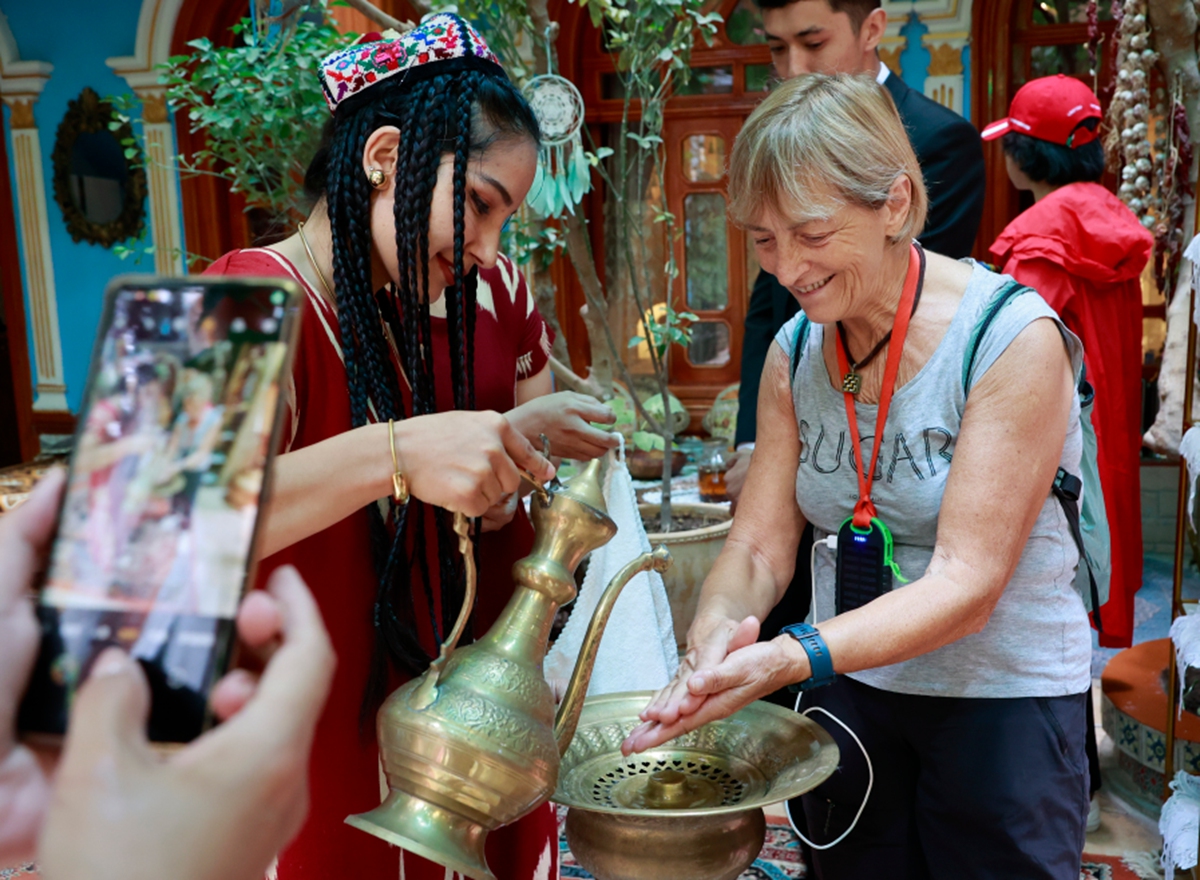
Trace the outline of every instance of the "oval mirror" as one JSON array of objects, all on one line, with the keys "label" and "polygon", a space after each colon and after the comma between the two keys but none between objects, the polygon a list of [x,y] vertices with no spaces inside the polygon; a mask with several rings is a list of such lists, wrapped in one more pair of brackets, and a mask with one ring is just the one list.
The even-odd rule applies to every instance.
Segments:
[{"label": "oval mirror", "polygon": [[139,157],[127,158],[121,140],[133,138],[132,129],[127,122],[114,132],[109,126],[116,118],[112,106],[86,87],[77,99],[69,103],[67,112],[58,126],[52,159],[54,170],[54,197],[62,212],[68,230],[75,241],[88,241],[106,247],[140,234],[144,220],[146,189],[146,176]]}]

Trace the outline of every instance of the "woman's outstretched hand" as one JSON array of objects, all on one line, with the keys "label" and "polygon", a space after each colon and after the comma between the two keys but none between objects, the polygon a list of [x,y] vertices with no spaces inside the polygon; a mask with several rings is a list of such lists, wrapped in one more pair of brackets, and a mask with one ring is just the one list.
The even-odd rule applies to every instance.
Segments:
[{"label": "woman's outstretched hand", "polygon": [[672,682],[657,694],[640,716],[644,722],[632,731],[621,746],[625,755],[650,749],[712,721],[727,717],[745,706],[791,682],[804,680],[804,662],[796,654],[804,654],[793,638],[782,636],[769,642],[757,642],[760,624],[754,616],[738,622],[725,618],[712,621],[703,640],[694,641]]},{"label": "woman's outstretched hand", "polygon": [[587,395],[575,392],[564,391],[537,397],[509,411],[505,416],[517,431],[527,438],[534,439],[543,434],[549,439],[551,451],[555,456],[580,460],[591,460],[618,446],[617,434],[597,428],[591,423],[614,424],[616,417],[611,407]]},{"label": "woman's outstretched hand", "polygon": [[408,419],[395,424],[396,442],[400,467],[407,477],[410,493],[424,502],[472,517],[482,516],[506,495],[516,492],[520,485],[522,468],[544,483],[554,477],[554,465],[538,452],[526,437],[512,426],[504,415],[493,412],[451,411]]}]

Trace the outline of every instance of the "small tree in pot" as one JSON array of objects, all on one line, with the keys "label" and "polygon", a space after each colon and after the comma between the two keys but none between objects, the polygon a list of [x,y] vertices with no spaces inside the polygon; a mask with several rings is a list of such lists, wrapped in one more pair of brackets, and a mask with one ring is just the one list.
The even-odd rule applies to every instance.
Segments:
[{"label": "small tree in pot", "polygon": [[[615,61],[623,105],[620,123],[612,127],[608,144],[585,154],[605,197],[606,262],[603,282],[590,243],[586,220],[569,198],[542,217],[526,219],[525,241],[542,242],[550,229],[553,249],[565,249],[588,302],[583,314],[591,356],[586,378],[571,371],[561,334],[551,365],[561,385],[606,400],[614,399],[614,380],[620,378],[630,391],[638,425],[632,439],[640,449],[663,449],[661,531],[671,531],[671,453],[675,438],[669,382],[670,347],[689,344],[692,314],[672,308],[669,291],[678,274],[673,245],[679,235],[661,183],[665,157],[662,133],[664,107],[675,87],[690,76],[689,58],[697,36],[710,40],[722,18],[716,13],[704,11],[704,0],[578,0],[587,7],[594,25],[603,29]],[[519,79],[550,73],[554,67],[553,40],[558,27],[549,20],[545,0],[470,0],[459,6],[464,15],[479,22],[512,75]],[[634,379],[623,357],[625,348],[644,345],[649,360],[653,395],[662,406],[647,407],[636,396]],[[534,285],[542,313],[556,328],[555,291],[545,258],[534,265]],[[656,255],[646,233],[647,220],[663,234],[664,253]],[[627,335],[631,312],[638,329],[631,338]],[[522,57],[518,45],[533,46],[531,57]],[[656,306],[656,290],[665,293],[666,304]]]}]

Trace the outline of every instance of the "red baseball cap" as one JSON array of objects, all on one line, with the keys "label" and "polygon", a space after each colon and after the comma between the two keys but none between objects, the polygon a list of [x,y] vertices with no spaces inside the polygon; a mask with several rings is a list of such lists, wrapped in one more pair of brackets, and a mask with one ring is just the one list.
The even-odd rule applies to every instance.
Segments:
[{"label": "red baseball cap", "polygon": [[1095,140],[1099,135],[1098,125],[1095,130],[1077,127],[1082,120],[1101,119],[1103,115],[1099,101],[1095,94],[1080,80],[1061,74],[1034,79],[1020,88],[1012,100],[1008,117],[988,125],[981,133],[982,140],[993,140],[1012,130],[1035,138],[1074,148]]}]

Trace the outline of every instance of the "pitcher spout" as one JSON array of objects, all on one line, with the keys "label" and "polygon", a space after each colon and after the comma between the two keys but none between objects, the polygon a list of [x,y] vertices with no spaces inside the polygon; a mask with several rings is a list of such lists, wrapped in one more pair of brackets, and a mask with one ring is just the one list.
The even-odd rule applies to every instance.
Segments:
[{"label": "pitcher spout", "polygon": [[644,571],[654,570],[662,573],[670,567],[672,559],[667,547],[660,545],[650,552],[641,554],[621,569],[605,589],[588,625],[574,669],[555,719],[554,734],[560,755],[566,753],[576,730],[596,660],[600,642],[614,606],[626,584],[635,576]]}]

